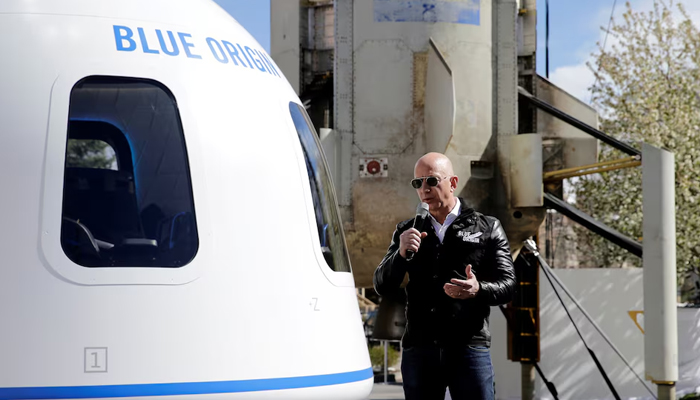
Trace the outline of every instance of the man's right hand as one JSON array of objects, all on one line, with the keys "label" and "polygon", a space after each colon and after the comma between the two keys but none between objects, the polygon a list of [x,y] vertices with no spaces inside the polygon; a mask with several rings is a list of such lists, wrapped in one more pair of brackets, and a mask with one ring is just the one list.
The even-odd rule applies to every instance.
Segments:
[{"label": "man's right hand", "polygon": [[400,236],[400,247],[399,251],[401,256],[405,259],[407,258],[407,252],[408,250],[412,251],[416,253],[420,247],[421,239],[427,236],[427,232],[420,232],[414,228],[410,228],[402,233]]}]

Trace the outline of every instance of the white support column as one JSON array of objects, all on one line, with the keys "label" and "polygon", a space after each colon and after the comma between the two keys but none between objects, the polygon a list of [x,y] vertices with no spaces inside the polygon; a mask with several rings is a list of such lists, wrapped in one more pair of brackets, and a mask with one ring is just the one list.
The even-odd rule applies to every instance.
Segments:
[{"label": "white support column", "polygon": [[658,385],[659,399],[668,394],[668,389],[673,390],[678,379],[677,294],[676,258],[675,193],[674,154],[668,151],[644,143],[642,150],[643,192],[643,243],[645,346],[645,364],[646,378]]}]

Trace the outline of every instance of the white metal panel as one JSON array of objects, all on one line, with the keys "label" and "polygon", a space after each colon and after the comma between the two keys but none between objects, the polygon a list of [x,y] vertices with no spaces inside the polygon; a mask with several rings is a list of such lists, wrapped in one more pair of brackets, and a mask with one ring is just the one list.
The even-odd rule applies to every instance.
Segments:
[{"label": "white metal panel", "polygon": [[[597,139],[546,113],[542,111],[537,111],[537,131],[542,134],[544,140],[561,141],[562,152],[556,156],[562,160],[561,168],[567,168],[593,164],[597,162],[599,145]],[[597,113],[593,108],[574,97],[545,78],[537,76],[537,97],[546,102],[594,128],[598,128],[598,120]]]},{"label": "white metal panel", "polygon": [[[280,0],[271,0],[270,5],[271,30],[270,37],[270,53],[272,57],[281,69],[296,93],[299,94],[301,73],[300,34],[300,9],[298,1]],[[306,14],[302,17],[306,18]]]},{"label": "white metal panel", "polygon": [[[0,66],[2,141],[0,163],[3,186],[9,188],[0,202],[5,213],[0,245],[4,258],[0,274],[0,314],[9,328],[0,331],[0,397],[10,389],[65,387],[77,390],[104,385],[153,384],[184,386],[198,383],[310,377],[313,383],[351,371],[367,371],[370,367],[351,274],[330,272],[322,258],[303,153],[286,104],[299,101],[286,81],[253,65],[243,66],[217,60],[216,46],[209,48],[206,37],[263,51],[250,35],[210,2],[177,11],[180,26],[139,15],[140,8],[168,7],[169,2],[120,2],[121,11],[114,18],[50,14],[53,4],[30,15],[15,14],[21,2],[3,2],[0,8],[0,35],[17,39],[0,43],[0,52],[12,55],[12,61]],[[192,264],[179,269],[76,269],[61,252],[56,229],[61,217],[63,160],[70,88],[78,79],[88,75],[111,75],[153,79],[166,85],[176,98],[185,133],[200,245]],[[330,385],[320,389],[259,392],[257,398],[309,398],[365,398],[371,388],[371,378],[363,377],[348,385]],[[160,49],[154,29],[188,33],[192,57],[188,57],[181,46],[178,57],[145,52],[136,28],[142,28],[150,50]],[[85,373],[86,347],[107,347],[107,373]],[[113,26],[129,26],[135,33],[135,51],[117,51]],[[65,7],[89,10],[92,2],[64,2]],[[246,393],[225,393],[216,398],[246,398]],[[212,26],[209,21],[228,20],[226,24]]]},{"label": "white metal panel", "polygon": [[496,29],[497,35],[497,42],[495,46],[495,64],[497,76],[496,91],[497,135],[501,136],[517,134],[517,79],[518,67],[517,63],[516,16],[517,12],[515,0],[497,0],[496,4],[497,10],[497,25]]},{"label": "white metal panel", "polygon": [[100,1],[86,2],[79,0],[69,0],[58,2],[51,0],[33,0],[29,1],[7,0],[2,2],[2,13],[7,14],[36,15],[54,15],[115,18],[115,19],[137,21],[153,21],[182,27],[191,25],[210,26],[225,25],[242,27],[232,17],[213,1],[205,0],[196,0],[179,3],[176,8],[172,2],[158,0],[141,3],[139,7],[131,7],[122,3]]},{"label": "white metal panel", "polygon": [[[495,52],[495,66],[496,71],[495,94],[496,120],[494,126],[498,141],[498,163],[503,185],[505,197],[505,203],[513,205],[515,202],[512,184],[516,181],[509,175],[513,171],[511,155],[512,143],[505,144],[512,136],[518,133],[517,111],[518,98],[517,94],[518,66],[517,62],[516,19],[517,12],[515,0],[495,0],[495,27],[494,31],[496,35]],[[512,218],[508,212],[506,220],[502,221],[506,227],[510,227]],[[523,238],[518,238],[517,243]]]},{"label": "white metal panel", "polygon": [[455,121],[455,93],[452,72],[437,44],[431,38],[428,50],[428,62],[425,93],[425,126],[427,150],[444,153],[453,134]]},{"label": "white metal panel", "polygon": [[521,0],[518,5],[518,10],[525,10],[525,14],[521,18],[523,25],[521,33],[523,34],[521,41],[518,55],[525,56],[529,56],[536,52],[537,48],[537,32],[536,28],[537,22],[537,0]]},{"label": "white metal panel", "polygon": [[334,50],[335,42],[334,8],[332,4],[329,4],[313,8],[314,27],[313,44],[312,48],[319,50]]},{"label": "white metal panel", "polygon": [[[643,281],[643,272],[641,268],[604,269],[598,268],[581,269],[555,269],[554,271],[630,363],[637,375],[644,376],[644,330],[651,322],[644,316]],[[561,398],[586,400],[614,398],[573,327],[559,301],[544,275],[540,272],[540,322],[541,348],[540,367],[548,380],[554,383]],[[645,382],[651,389],[651,394],[607,344],[569,300],[560,290],[561,295],[588,344],[595,352],[622,399],[653,399],[652,394],[656,394],[656,388],[649,381]],[[677,395],[695,393],[700,382],[700,308],[677,308],[678,328],[679,379],[677,385]],[[492,308],[490,321],[492,336],[492,357],[496,380],[496,391],[499,399],[521,399],[521,366],[507,359],[507,332],[505,319],[497,308]],[[536,378],[536,398],[545,399],[553,398],[541,380]],[[632,316],[636,318],[638,326]]]},{"label": "white metal panel", "polygon": [[[456,120],[454,139],[447,151],[453,162],[463,167],[456,174],[460,176],[459,191],[469,178],[469,162],[460,163],[458,159],[464,157],[480,158],[485,151],[491,137],[492,103],[492,78],[491,25],[492,3],[486,0],[477,2],[469,0],[455,2],[460,7],[478,9],[478,17],[465,23],[447,22],[410,21],[402,22],[382,20],[378,13],[388,6],[400,11],[406,5],[405,1],[395,0],[378,2],[382,7],[377,7],[378,1],[355,1],[355,50],[363,48],[365,42],[400,40],[403,46],[415,53],[427,52],[431,36],[439,44],[447,62],[452,68],[455,88]],[[425,152],[424,143],[419,141],[423,131],[421,123],[421,128],[404,133],[417,143],[404,156],[414,160]],[[396,136],[391,130],[384,134],[384,125],[376,125],[372,132],[362,133],[358,127],[356,134]],[[372,75],[384,72],[369,66],[364,69]],[[390,86],[373,88],[372,93],[387,92]],[[404,84],[410,87],[414,84],[414,79],[406,79]],[[386,104],[390,111],[395,114],[396,105]],[[355,120],[364,119],[363,115],[357,110]],[[396,94],[395,101],[402,102],[403,94]],[[371,94],[361,94],[359,88],[354,95],[369,97]],[[382,64],[386,55],[373,61]],[[394,85],[395,80],[389,80],[386,85]],[[356,63],[357,72],[361,67]],[[413,173],[405,170],[409,176]],[[373,60],[368,56],[368,62]]]},{"label": "white metal panel", "polygon": [[509,175],[511,191],[511,207],[515,208],[526,207],[543,207],[543,183],[542,138],[540,134],[520,134],[518,135],[508,135],[505,138],[508,143],[505,150],[509,153],[510,165]]},{"label": "white metal panel", "polygon": [[390,40],[376,40],[366,41],[356,49],[354,57],[355,68],[354,119],[353,125],[355,129],[354,142],[363,154],[402,153],[413,139],[411,125],[417,123],[413,117],[412,94],[413,53],[399,38]]},{"label": "white metal panel", "polygon": [[334,117],[335,129],[340,137],[340,164],[339,179],[335,184],[338,189],[338,200],[340,205],[346,207],[351,205],[351,183],[353,179],[354,164],[351,158],[354,135],[353,117],[354,109],[354,41],[353,37],[354,17],[354,0],[336,0],[334,4],[335,39],[334,88]]}]

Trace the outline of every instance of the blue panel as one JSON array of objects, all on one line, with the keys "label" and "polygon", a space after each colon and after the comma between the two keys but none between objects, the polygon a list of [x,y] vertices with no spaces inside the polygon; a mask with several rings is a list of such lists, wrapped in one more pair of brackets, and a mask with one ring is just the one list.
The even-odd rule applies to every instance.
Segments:
[{"label": "blue panel", "polygon": [[372,368],[363,370],[334,374],[298,377],[265,379],[233,381],[203,382],[173,383],[120,385],[86,386],[0,388],[0,400],[53,399],[117,398],[147,396],[203,395],[210,394],[292,389],[325,386],[357,382],[372,378],[373,374]]},{"label": "blue panel", "polygon": [[374,18],[375,22],[426,22],[430,23],[439,22],[480,25],[480,0],[468,0],[460,2],[454,1],[432,0],[374,0]]}]

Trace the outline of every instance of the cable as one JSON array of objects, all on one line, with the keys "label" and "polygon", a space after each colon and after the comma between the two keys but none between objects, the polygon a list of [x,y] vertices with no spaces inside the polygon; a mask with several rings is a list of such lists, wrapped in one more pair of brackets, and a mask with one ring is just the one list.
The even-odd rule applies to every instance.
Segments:
[{"label": "cable", "polygon": [[[555,400],[559,400],[557,391],[555,386],[552,382],[548,381],[546,377],[540,368],[537,362],[532,361],[540,377],[547,387]],[[514,329],[513,323],[510,318],[503,305],[498,305],[505,318],[508,326],[512,329]]]},{"label": "cable", "polygon": [[538,363],[534,363],[534,365],[538,373],[545,384],[554,398],[554,400],[558,400],[558,393],[553,383],[547,380],[539,366]]},{"label": "cable", "polygon": [[592,358],[594,362],[598,368],[616,400],[621,400],[621,399],[609,378],[603,367],[600,363],[597,357],[593,351],[587,344],[578,327],[572,317],[569,311],[555,286],[550,278],[549,274],[545,273],[545,277],[546,276],[556,295],[560,301],[562,305],[574,327],[576,331]]},{"label": "cable", "polygon": [[655,400],[657,397],[652,390],[647,385],[643,379],[636,373],[628,361],[618,350],[607,336],[595,323],[587,312],[583,309],[575,298],[571,294],[553,272],[544,267],[543,266],[543,271],[548,276],[548,280],[550,275],[554,280],[564,291],[570,299],[600,334],[621,359],[629,369],[653,397]]},{"label": "cable", "polygon": [[[606,31],[606,34],[604,40],[603,47],[603,51],[605,51],[608,35],[610,30],[610,26],[612,22],[614,14],[614,12],[617,0],[613,0],[613,4],[608,24]],[[596,78],[593,86],[594,88],[598,81],[598,76],[596,73]],[[601,71],[599,67],[597,72]]]},{"label": "cable", "polygon": [[[541,265],[543,271],[549,280],[551,276],[564,291],[570,299],[593,326],[613,350],[620,358],[639,381],[644,386],[654,399],[658,398],[645,382],[634,370],[626,358],[619,351],[608,337],[573,296],[566,287],[553,272],[546,263],[537,249],[535,243],[530,238],[524,242],[526,248],[532,252],[538,259]],[[530,266],[531,266],[527,259],[523,260]]]},{"label": "cable", "polygon": [[610,29],[610,26],[613,19],[616,2],[618,0],[613,0],[613,4],[610,17],[609,19],[608,26],[606,32],[606,34],[604,39],[603,50],[605,50],[607,40]]}]

